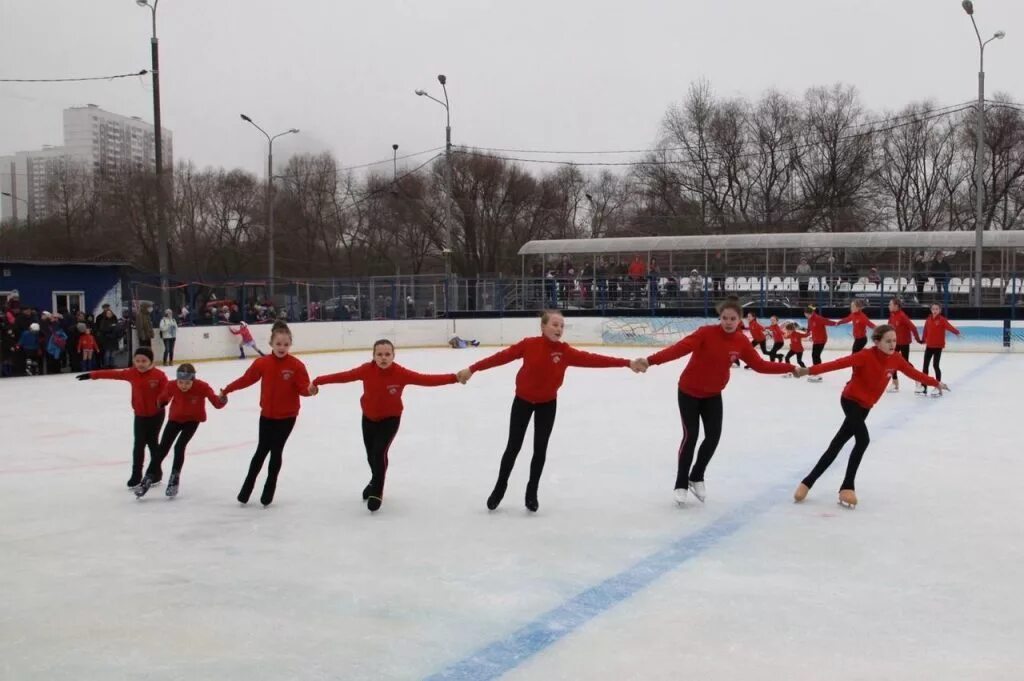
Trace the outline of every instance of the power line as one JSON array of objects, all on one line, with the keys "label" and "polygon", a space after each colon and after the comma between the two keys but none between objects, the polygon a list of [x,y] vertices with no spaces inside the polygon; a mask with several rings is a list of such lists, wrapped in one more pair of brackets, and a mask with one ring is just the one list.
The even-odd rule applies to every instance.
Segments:
[{"label": "power line", "polygon": [[37,79],[12,79],[0,78],[0,82],[11,83],[47,83],[70,82],[82,82],[89,81],[110,80],[147,75],[150,71],[143,69],[136,73],[130,73],[107,76],[95,77],[65,78]]}]

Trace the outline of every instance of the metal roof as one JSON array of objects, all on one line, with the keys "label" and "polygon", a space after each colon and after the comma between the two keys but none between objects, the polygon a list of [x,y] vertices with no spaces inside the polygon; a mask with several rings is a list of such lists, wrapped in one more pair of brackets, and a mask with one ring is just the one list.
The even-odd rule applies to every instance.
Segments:
[{"label": "metal roof", "polygon": [[59,260],[37,260],[18,258],[0,258],[0,264],[5,265],[55,266],[87,266],[110,267],[130,267],[132,263],[121,261],[89,261],[69,260],[65,261]]},{"label": "metal roof", "polygon": [[[832,248],[925,248],[958,249],[972,248],[975,244],[975,231],[924,231],[917,232],[780,233],[762,234],[700,235],[579,239],[534,240],[526,243],[519,250],[518,255],[563,254],[602,254],[606,253],[706,251]],[[990,248],[1024,248],[1024,230],[984,232],[984,246]]]}]

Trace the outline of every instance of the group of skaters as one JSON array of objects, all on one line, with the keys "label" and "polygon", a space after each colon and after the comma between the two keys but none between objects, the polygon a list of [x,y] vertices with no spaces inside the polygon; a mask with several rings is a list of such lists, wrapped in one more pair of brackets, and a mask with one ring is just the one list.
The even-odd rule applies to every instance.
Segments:
[{"label": "group of skaters", "polygon": [[[273,503],[285,446],[301,409],[300,398],[318,395],[321,386],[361,381],[362,434],[371,476],[361,495],[371,513],[381,508],[391,445],[399,430],[403,409],[402,392],[409,385],[432,387],[467,382],[477,373],[515,361],[522,363],[515,380],[515,395],[510,409],[508,439],[500,461],[497,479],[485,505],[493,511],[502,503],[530,421],[534,421],[533,454],[523,503],[530,512],[539,510],[538,491],[557,410],[557,394],[568,368],[629,368],[635,373],[691,355],[679,378],[677,400],[683,429],[673,493],[676,503],[685,507],[690,495],[702,503],[706,500],[705,473],[721,438],[724,411],[722,397],[734,364],[739,360],[758,373],[819,378],[823,373],[852,368],[852,376],[839,399],[845,416],[842,425],[814,468],[801,482],[793,496],[800,503],[850,438],[856,440],[838,496],[842,506],[856,507],[855,476],[869,441],[866,418],[898,372],[940,392],[948,389],[939,376],[932,377],[915,369],[907,360],[908,343],[902,343],[900,334],[907,324],[898,300],[890,303],[890,323],[874,326],[854,302],[849,317],[834,323],[808,310],[808,328],[815,346],[813,367],[763,359],[755,347],[766,353],[764,340],[754,333],[751,314],[746,317],[752,340],[743,335],[743,311],[735,297],[718,304],[718,323],[703,326],[676,343],[644,358],[627,359],[582,351],[562,341],[566,322],[559,311],[547,311],[540,317],[540,335],[526,338],[455,373],[421,374],[395,363],[395,346],[386,338],[375,342],[371,360],[348,370],[311,379],[303,362],[291,354],[292,334],[286,323],[277,321],[271,329],[270,352],[254,360],[242,376],[218,391],[196,377],[196,370],[190,363],[179,366],[173,383],[153,365],[153,351],[145,347],[136,349],[131,369],[84,372],[77,379],[116,379],[131,383],[135,441],[128,487],[140,498],[162,480],[162,463],[173,445],[175,453],[166,493],[170,498],[178,493],[186,446],[206,418],[205,403],[224,408],[230,394],[260,382],[261,387],[257,445],[236,500],[247,505],[267,458],[269,463],[260,501],[265,507]],[[814,330],[846,321],[855,325],[855,347],[851,355],[823,363]],[[936,338],[954,328],[935,309],[924,330],[934,360],[942,354]],[[145,448],[150,449],[150,466],[143,472]],[[168,403],[171,411],[162,435],[160,431]],[[869,348],[865,329],[872,327]],[[705,436],[697,447],[701,425]]]}]

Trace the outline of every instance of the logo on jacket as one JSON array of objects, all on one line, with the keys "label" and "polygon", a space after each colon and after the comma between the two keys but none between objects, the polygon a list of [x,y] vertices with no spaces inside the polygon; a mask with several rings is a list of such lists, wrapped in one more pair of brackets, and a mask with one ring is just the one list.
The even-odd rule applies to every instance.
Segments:
[{"label": "logo on jacket", "polygon": [[393,395],[397,394],[400,390],[400,386],[398,385],[391,385],[386,387],[389,393]]},{"label": "logo on jacket", "polygon": [[290,370],[283,370],[281,374],[284,381],[290,381],[294,375],[294,371]]},{"label": "logo on jacket", "polygon": [[730,351],[729,355],[730,363],[734,363],[734,362],[738,361],[740,354],[739,352],[735,351]]},{"label": "logo on jacket", "polygon": [[159,382],[155,380],[151,380],[153,381],[149,381],[149,387],[154,389],[158,387],[159,387]]},{"label": "logo on jacket", "polygon": [[552,362],[556,364],[561,362],[562,357],[562,353],[560,352],[555,352],[551,353]]}]

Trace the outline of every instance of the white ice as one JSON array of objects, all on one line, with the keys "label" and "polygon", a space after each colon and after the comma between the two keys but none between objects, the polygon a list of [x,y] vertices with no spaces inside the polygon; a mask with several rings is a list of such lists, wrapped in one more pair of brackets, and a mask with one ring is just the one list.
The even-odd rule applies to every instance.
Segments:
[{"label": "white ice", "polygon": [[[328,386],[304,404],[288,446],[275,502],[267,509],[234,501],[255,443],[259,387],[233,395],[227,409],[212,412],[191,443],[178,498],[168,501],[161,485],[139,502],[124,486],[130,469],[131,419],[128,384],[110,381],[77,382],[68,376],[0,380],[3,432],[0,436],[0,678],[18,681],[76,679],[375,679],[661,679],[1019,679],[1024,677],[1024,536],[1019,492],[1024,475],[1020,430],[1024,358],[1009,355],[947,354],[942,369],[953,391],[940,399],[918,398],[907,380],[900,394],[886,394],[867,420],[873,438],[857,479],[860,506],[852,512],[836,506],[836,491],[847,461],[845,451],[803,504],[793,504],[790,492],[817,459],[840,423],[841,372],[818,384],[735,370],[725,394],[725,433],[707,476],[708,502],[678,509],[671,497],[680,432],[675,387],[682,361],[637,376],[624,369],[568,370],[535,515],[521,502],[533,444],[529,434],[503,505],[493,514],[484,508],[505,442],[516,364],[480,373],[466,386],[406,389],[402,428],[392,448],[383,508],[371,516],[359,498],[369,476],[360,433],[359,385]],[[397,361],[419,371],[454,371],[495,349],[398,351]],[[345,369],[370,358],[367,351],[304,356],[312,375]],[[246,362],[201,363],[198,375],[218,388],[242,373]],[[643,575],[644,560],[660,555],[663,573],[629,594],[613,586]],[[594,586],[586,613],[573,619],[573,599]],[[607,353],[635,357],[644,350],[618,348]]]}]

